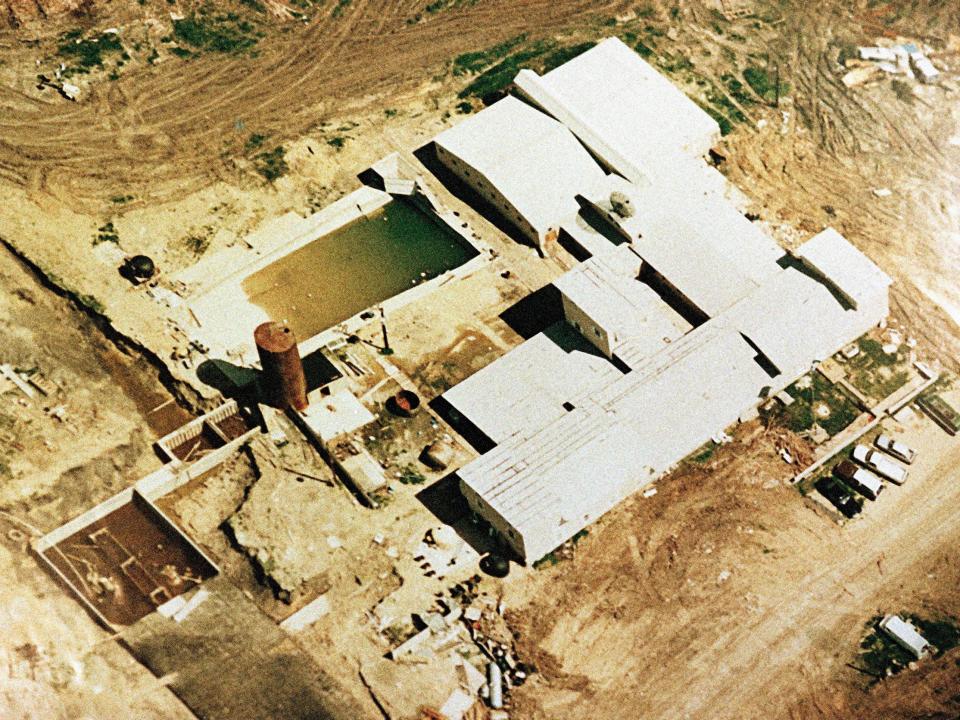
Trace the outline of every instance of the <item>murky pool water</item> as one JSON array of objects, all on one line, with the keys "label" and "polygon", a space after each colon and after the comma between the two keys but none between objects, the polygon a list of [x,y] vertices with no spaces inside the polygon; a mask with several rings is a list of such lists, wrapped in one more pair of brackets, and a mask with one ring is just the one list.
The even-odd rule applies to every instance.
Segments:
[{"label": "murky pool water", "polygon": [[407,202],[394,200],[370,216],[359,219],[283,257],[245,279],[242,286],[250,301],[264,309],[273,320],[288,323],[301,341],[326,329],[417,284],[463,264],[478,253],[451,230]]}]

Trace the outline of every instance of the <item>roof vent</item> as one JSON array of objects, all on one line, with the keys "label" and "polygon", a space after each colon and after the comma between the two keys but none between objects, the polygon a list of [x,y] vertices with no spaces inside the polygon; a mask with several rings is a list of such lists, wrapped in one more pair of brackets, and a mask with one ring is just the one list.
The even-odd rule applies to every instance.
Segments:
[{"label": "roof vent", "polygon": [[613,212],[622,218],[628,218],[634,216],[634,209],[631,200],[627,195],[620,191],[613,191],[610,196],[610,202]]}]

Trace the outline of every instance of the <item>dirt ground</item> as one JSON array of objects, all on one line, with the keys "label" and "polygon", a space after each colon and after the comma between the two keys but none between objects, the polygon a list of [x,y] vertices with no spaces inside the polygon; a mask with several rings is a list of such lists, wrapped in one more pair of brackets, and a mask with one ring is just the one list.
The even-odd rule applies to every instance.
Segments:
[{"label": "dirt ground", "polygon": [[[831,224],[891,273],[893,311],[922,345],[955,370],[960,352],[960,289],[952,280],[960,269],[960,109],[955,72],[940,87],[897,86],[888,80],[846,89],[838,59],[846,47],[900,35],[935,45],[940,63],[956,64],[960,19],[947,2],[757,2],[755,17],[729,22],[718,17],[711,2],[650,3],[553,0],[450,2],[430,13],[425,0],[308,3],[307,22],[264,15],[256,54],[177,57],[163,44],[171,12],[188,13],[193,3],[82,2],[79,13],[36,15],[17,1],[19,27],[0,31],[0,204],[0,236],[164,360],[175,346],[161,307],[114,272],[122,255],[146,251],[169,273],[242,241],[261,223],[291,211],[307,215],[355,185],[355,174],[389,151],[414,149],[458,118],[456,91],[466,82],[449,71],[452,58],[527,32],[530,40],[562,34],[571,42],[632,29],[656,38],[656,51],[689,58],[698,76],[719,83],[724,74],[773,60],[789,88],[777,109],[754,103],[720,146],[725,174],[755,201],[753,209],[788,246]],[[850,668],[866,619],[885,611],[960,617],[960,568],[954,554],[960,523],[952,509],[960,489],[950,474],[960,450],[928,422],[903,429],[924,453],[914,479],[884,495],[861,520],[841,528],[806,505],[782,480],[788,470],[772,457],[772,439],[748,425],[704,467],[688,467],[659,483],[656,497],[633,499],[593,528],[570,562],[513,576],[504,585],[522,651],[542,672],[514,695],[515,718],[805,718],[957,716],[958,677],[955,653],[864,691],[866,679]],[[0,509],[46,530],[129,483],[151,466],[149,413],[165,396],[127,359],[70,309],[5,256],[0,261],[0,316],[6,344],[0,361],[39,369],[65,388],[66,424],[6,393],[0,415]],[[2,563],[16,579],[9,606],[27,608],[15,618],[7,655],[21,657],[2,692],[38,693],[36,717],[113,717],[116,692],[143,717],[188,717],[184,708],[113,643],[94,644],[104,635],[16,546]],[[501,244],[502,257],[453,294],[446,323],[431,323],[429,301],[412,306],[395,320],[396,364],[420,385],[438,392],[518,341],[496,316],[501,306],[557,274],[559,264]],[[345,566],[334,580],[359,594],[300,640],[322,663],[333,655],[353,675],[356,658],[386,651],[362,610],[381,600],[396,582],[379,547],[366,537],[350,554],[369,564],[369,575],[356,580]],[[54,73],[59,34],[77,28],[91,34],[116,26],[126,42],[143,44],[112,81],[104,70],[81,78],[77,104],[36,86],[38,73]],[[251,138],[286,149],[287,173],[270,183],[258,174]],[[66,667],[76,656],[97,669],[67,683],[46,682],[35,668]],[[408,496],[393,507],[401,525],[424,530],[420,506]],[[118,240],[94,244],[106,223],[113,223]],[[233,576],[249,583],[249,568],[236,562]],[[3,531],[21,526],[0,515]],[[213,523],[205,530],[225,544]],[[30,622],[49,614],[52,625]]]},{"label": "dirt ground", "polygon": [[[0,261],[0,323],[3,340],[2,361],[23,369],[37,368],[58,387],[53,396],[28,400],[17,388],[0,392],[0,458],[0,569],[6,579],[0,592],[0,625],[5,633],[0,648],[0,717],[9,718],[61,719],[115,717],[133,712],[140,718],[176,719],[192,717],[182,704],[144,668],[134,661],[39,564],[27,545],[30,538],[52,529],[133,482],[141,474],[160,465],[149,446],[155,435],[137,401],[158,404],[167,396],[151,368],[122,353],[64,299],[53,294],[4,249]],[[63,406],[62,421],[44,410]],[[120,387],[121,382],[133,395],[129,398]]]},{"label": "dirt ground", "polygon": [[[510,616],[525,651],[542,672],[519,692],[516,718],[642,717],[647,718],[796,718],[851,717],[870,705],[894,707],[897,688],[884,684],[864,696],[865,678],[844,664],[855,661],[866,621],[878,614],[907,611],[934,617],[956,617],[960,607],[960,566],[952,552],[960,525],[953,508],[960,490],[951,473],[960,457],[960,444],[919,416],[910,425],[896,429],[924,452],[906,486],[895,487],[866,509],[863,517],[842,527],[806,505],[795,489],[780,482],[789,470],[774,454],[774,437],[757,426],[742,426],[733,444],[720,448],[704,467],[692,463],[659,482],[656,496],[630,500],[598,524],[578,546],[573,559],[544,570],[528,586],[511,586],[507,603],[522,608]],[[948,710],[957,690],[954,655],[930,663],[951,691],[945,698],[926,697],[914,708],[917,693],[904,700],[901,713],[930,704]]]}]

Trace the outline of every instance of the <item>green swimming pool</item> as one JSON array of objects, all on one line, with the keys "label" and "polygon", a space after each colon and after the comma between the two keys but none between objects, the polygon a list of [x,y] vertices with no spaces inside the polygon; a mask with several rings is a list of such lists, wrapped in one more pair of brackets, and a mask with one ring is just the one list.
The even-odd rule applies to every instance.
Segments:
[{"label": "green swimming pool", "polygon": [[418,284],[459,266],[478,254],[477,250],[440,221],[403,200],[394,200],[372,214],[359,219],[292,252],[243,280],[243,288],[251,302],[264,309],[272,320],[288,323],[301,341],[333,326]]}]

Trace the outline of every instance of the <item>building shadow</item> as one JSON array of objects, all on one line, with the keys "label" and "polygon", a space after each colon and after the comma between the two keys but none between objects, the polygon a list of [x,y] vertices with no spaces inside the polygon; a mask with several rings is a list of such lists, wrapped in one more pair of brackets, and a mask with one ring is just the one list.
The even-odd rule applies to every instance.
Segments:
[{"label": "building shadow", "polygon": [[525,339],[529,339],[556,323],[563,320],[563,309],[560,291],[553,284],[548,284],[523,298],[502,312],[499,317],[512,329],[519,335]]},{"label": "building shadow", "polygon": [[241,366],[219,359],[207,359],[197,367],[197,376],[200,381],[220,392],[225,398],[239,400],[256,400],[259,396],[259,390],[261,371],[254,368]]},{"label": "building shadow", "polygon": [[470,207],[518,244],[532,247],[542,254],[541,250],[518,228],[507,220],[493,205],[467,183],[446,168],[438,158],[435,143],[432,141],[415,150],[413,154],[450,193]]},{"label": "building shadow", "polygon": [[503,554],[505,550],[501,542],[488,524],[473,513],[461,491],[458,477],[454,471],[417,493],[416,498],[443,524],[449,526],[468,544],[481,555],[492,553]]}]

